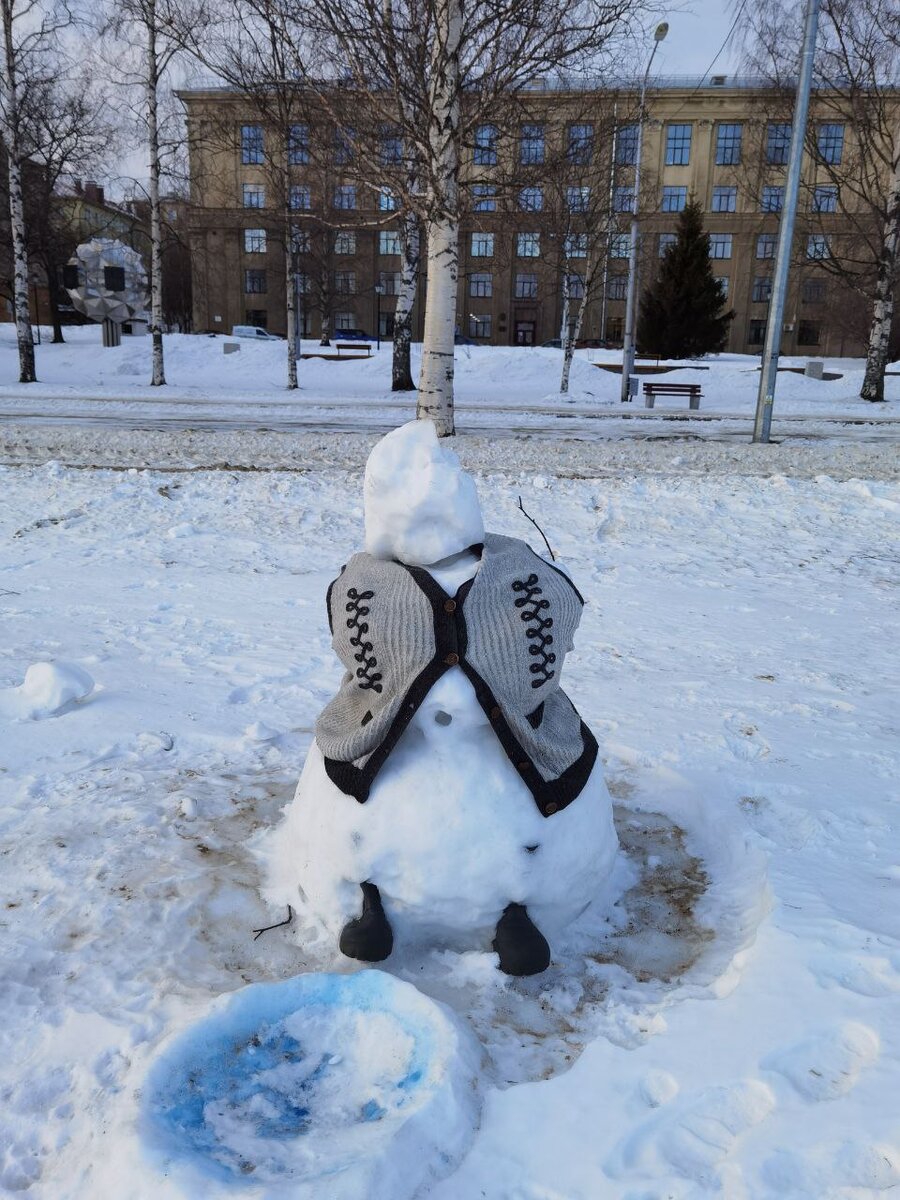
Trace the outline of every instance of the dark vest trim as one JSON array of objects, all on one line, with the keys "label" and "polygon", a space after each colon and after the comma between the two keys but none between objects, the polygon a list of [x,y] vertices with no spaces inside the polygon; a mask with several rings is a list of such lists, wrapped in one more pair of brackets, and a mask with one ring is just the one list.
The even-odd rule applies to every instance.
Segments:
[{"label": "dark vest trim", "polygon": [[541,564],[549,568],[562,578],[571,587],[581,604],[585,606],[586,603],[581,593],[569,576],[552,562],[545,559],[540,555],[528,544],[528,548]]},{"label": "dark vest trim", "polygon": [[[463,611],[464,601],[474,582],[474,577],[464,582],[452,598],[424,568],[403,564],[431,603],[435,627],[435,657],[416,678],[407,693],[383,741],[371,754],[362,768],[326,757],[324,761],[326,773],[339,790],[364,804],[368,799],[372,783],[432,687],[452,664],[445,661],[448,654],[457,654],[459,665],[473,686],[479,705],[486,714],[505,753],[531,792],[539,811],[546,817],[562,810],[580,795],[593,769],[598,751],[596,739],[582,720],[580,728],[584,748],[580,757],[553,781],[545,781],[533,761],[515,737],[486,682],[465,659],[467,632]],[[455,608],[449,614],[445,606],[449,600],[455,600]]]}]

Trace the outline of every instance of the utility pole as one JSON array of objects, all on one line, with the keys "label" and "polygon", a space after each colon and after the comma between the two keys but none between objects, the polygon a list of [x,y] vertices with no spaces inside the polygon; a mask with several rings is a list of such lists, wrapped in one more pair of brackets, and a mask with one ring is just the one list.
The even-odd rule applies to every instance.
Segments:
[{"label": "utility pole", "polygon": [[638,226],[640,175],[645,109],[645,93],[651,67],[658,46],[666,36],[669,28],[668,23],[663,22],[656,27],[653,47],[641,85],[640,95],[630,236],[628,282],[623,350],[621,389],[621,402],[630,402],[630,379],[634,369],[636,351],[635,340],[637,279],[638,263]]},{"label": "utility pole", "polygon": [[769,443],[789,270],[813,71],[819,8],[819,0],[807,0],[804,39],[791,134],[790,153],[784,200],[780,222],[772,291],[769,306],[752,442]]}]

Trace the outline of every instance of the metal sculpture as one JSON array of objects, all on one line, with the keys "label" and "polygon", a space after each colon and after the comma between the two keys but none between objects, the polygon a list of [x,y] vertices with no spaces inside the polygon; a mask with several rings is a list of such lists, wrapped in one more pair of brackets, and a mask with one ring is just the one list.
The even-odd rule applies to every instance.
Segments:
[{"label": "metal sculpture", "polygon": [[103,323],[103,346],[121,345],[121,327],[124,322],[144,318],[148,299],[147,274],[140,254],[120,241],[106,238],[96,238],[77,247],[65,270],[65,286],[75,308],[92,320]]}]

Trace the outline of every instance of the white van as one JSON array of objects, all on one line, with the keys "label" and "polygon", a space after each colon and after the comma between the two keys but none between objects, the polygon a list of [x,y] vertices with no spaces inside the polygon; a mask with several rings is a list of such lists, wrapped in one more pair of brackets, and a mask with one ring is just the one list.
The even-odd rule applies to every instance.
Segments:
[{"label": "white van", "polygon": [[237,325],[232,327],[232,337],[256,340],[284,340],[277,335],[272,334],[261,327],[245,325]]}]

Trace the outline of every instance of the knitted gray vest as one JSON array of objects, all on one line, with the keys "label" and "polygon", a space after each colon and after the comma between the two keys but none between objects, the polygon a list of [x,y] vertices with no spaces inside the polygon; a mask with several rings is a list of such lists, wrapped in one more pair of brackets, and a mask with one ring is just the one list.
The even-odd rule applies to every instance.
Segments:
[{"label": "knitted gray vest", "polygon": [[364,803],[379,771],[432,686],[445,671],[458,664],[465,673],[502,746],[546,817],[562,809],[580,794],[593,767],[598,745],[558,683],[565,655],[571,648],[584,601],[568,577],[518,539],[487,533],[477,574],[450,597],[425,569],[356,554],[328,589],[328,609],[334,649],[347,669],[338,693],[318,717],[315,734],[330,778],[340,790]]}]

